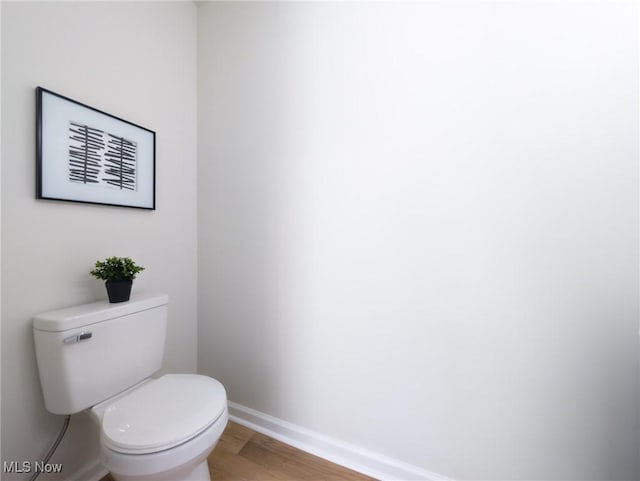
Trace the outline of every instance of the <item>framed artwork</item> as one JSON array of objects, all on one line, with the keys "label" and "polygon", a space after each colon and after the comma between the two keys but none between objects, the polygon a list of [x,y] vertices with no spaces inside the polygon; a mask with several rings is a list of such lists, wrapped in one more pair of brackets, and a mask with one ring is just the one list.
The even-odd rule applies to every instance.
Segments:
[{"label": "framed artwork", "polygon": [[155,210],[155,132],[43,88],[36,87],[36,198],[130,207]]}]

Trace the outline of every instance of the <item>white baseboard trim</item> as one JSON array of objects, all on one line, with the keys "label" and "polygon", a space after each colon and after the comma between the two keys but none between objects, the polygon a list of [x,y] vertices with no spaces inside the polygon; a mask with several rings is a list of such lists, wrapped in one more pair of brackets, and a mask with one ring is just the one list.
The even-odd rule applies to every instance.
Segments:
[{"label": "white baseboard trim", "polygon": [[69,481],[99,481],[105,476],[109,473],[97,460],[95,462],[85,467],[69,477]]},{"label": "white baseboard trim", "polygon": [[430,481],[452,481],[446,477],[380,454],[343,442],[236,403],[229,401],[229,416],[230,420],[314,455],[353,470],[380,480],[391,481],[425,480]]}]

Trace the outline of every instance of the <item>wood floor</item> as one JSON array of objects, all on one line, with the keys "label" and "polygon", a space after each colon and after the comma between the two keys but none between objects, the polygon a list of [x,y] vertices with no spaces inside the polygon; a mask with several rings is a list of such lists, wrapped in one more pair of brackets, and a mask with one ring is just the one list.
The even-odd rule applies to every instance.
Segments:
[{"label": "wood floor", "polygon": [[[212,481],[373,481],[373,479],[299,450],[269,437],[234,423],[230,421],[218,444],[208,460]],[[100,481],[113,481],[109,475]]]}]

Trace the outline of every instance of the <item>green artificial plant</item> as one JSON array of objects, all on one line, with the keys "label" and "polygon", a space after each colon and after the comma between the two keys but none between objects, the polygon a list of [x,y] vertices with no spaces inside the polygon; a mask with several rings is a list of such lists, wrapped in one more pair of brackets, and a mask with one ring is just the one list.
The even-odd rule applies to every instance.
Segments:
[{"label": "green artificial plant", "polygon": [[145,268],[136,264],[130,257],[110,257],[102,261],[96,261],[94,269],[89,273],[99,279],[107,281],[120,281],[133,280],[139,272],[143,271]]}]

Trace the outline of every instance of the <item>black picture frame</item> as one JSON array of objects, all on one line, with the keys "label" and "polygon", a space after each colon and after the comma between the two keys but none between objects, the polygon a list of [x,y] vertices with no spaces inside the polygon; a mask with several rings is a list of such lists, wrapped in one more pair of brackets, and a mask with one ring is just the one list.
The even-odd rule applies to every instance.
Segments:
[{"label": "black picture frame", "polygon": [[41,87],[36,87],[36,199],[54,200],[152,210],[156,210],[156,185],[155,132],[146,128]]}]

